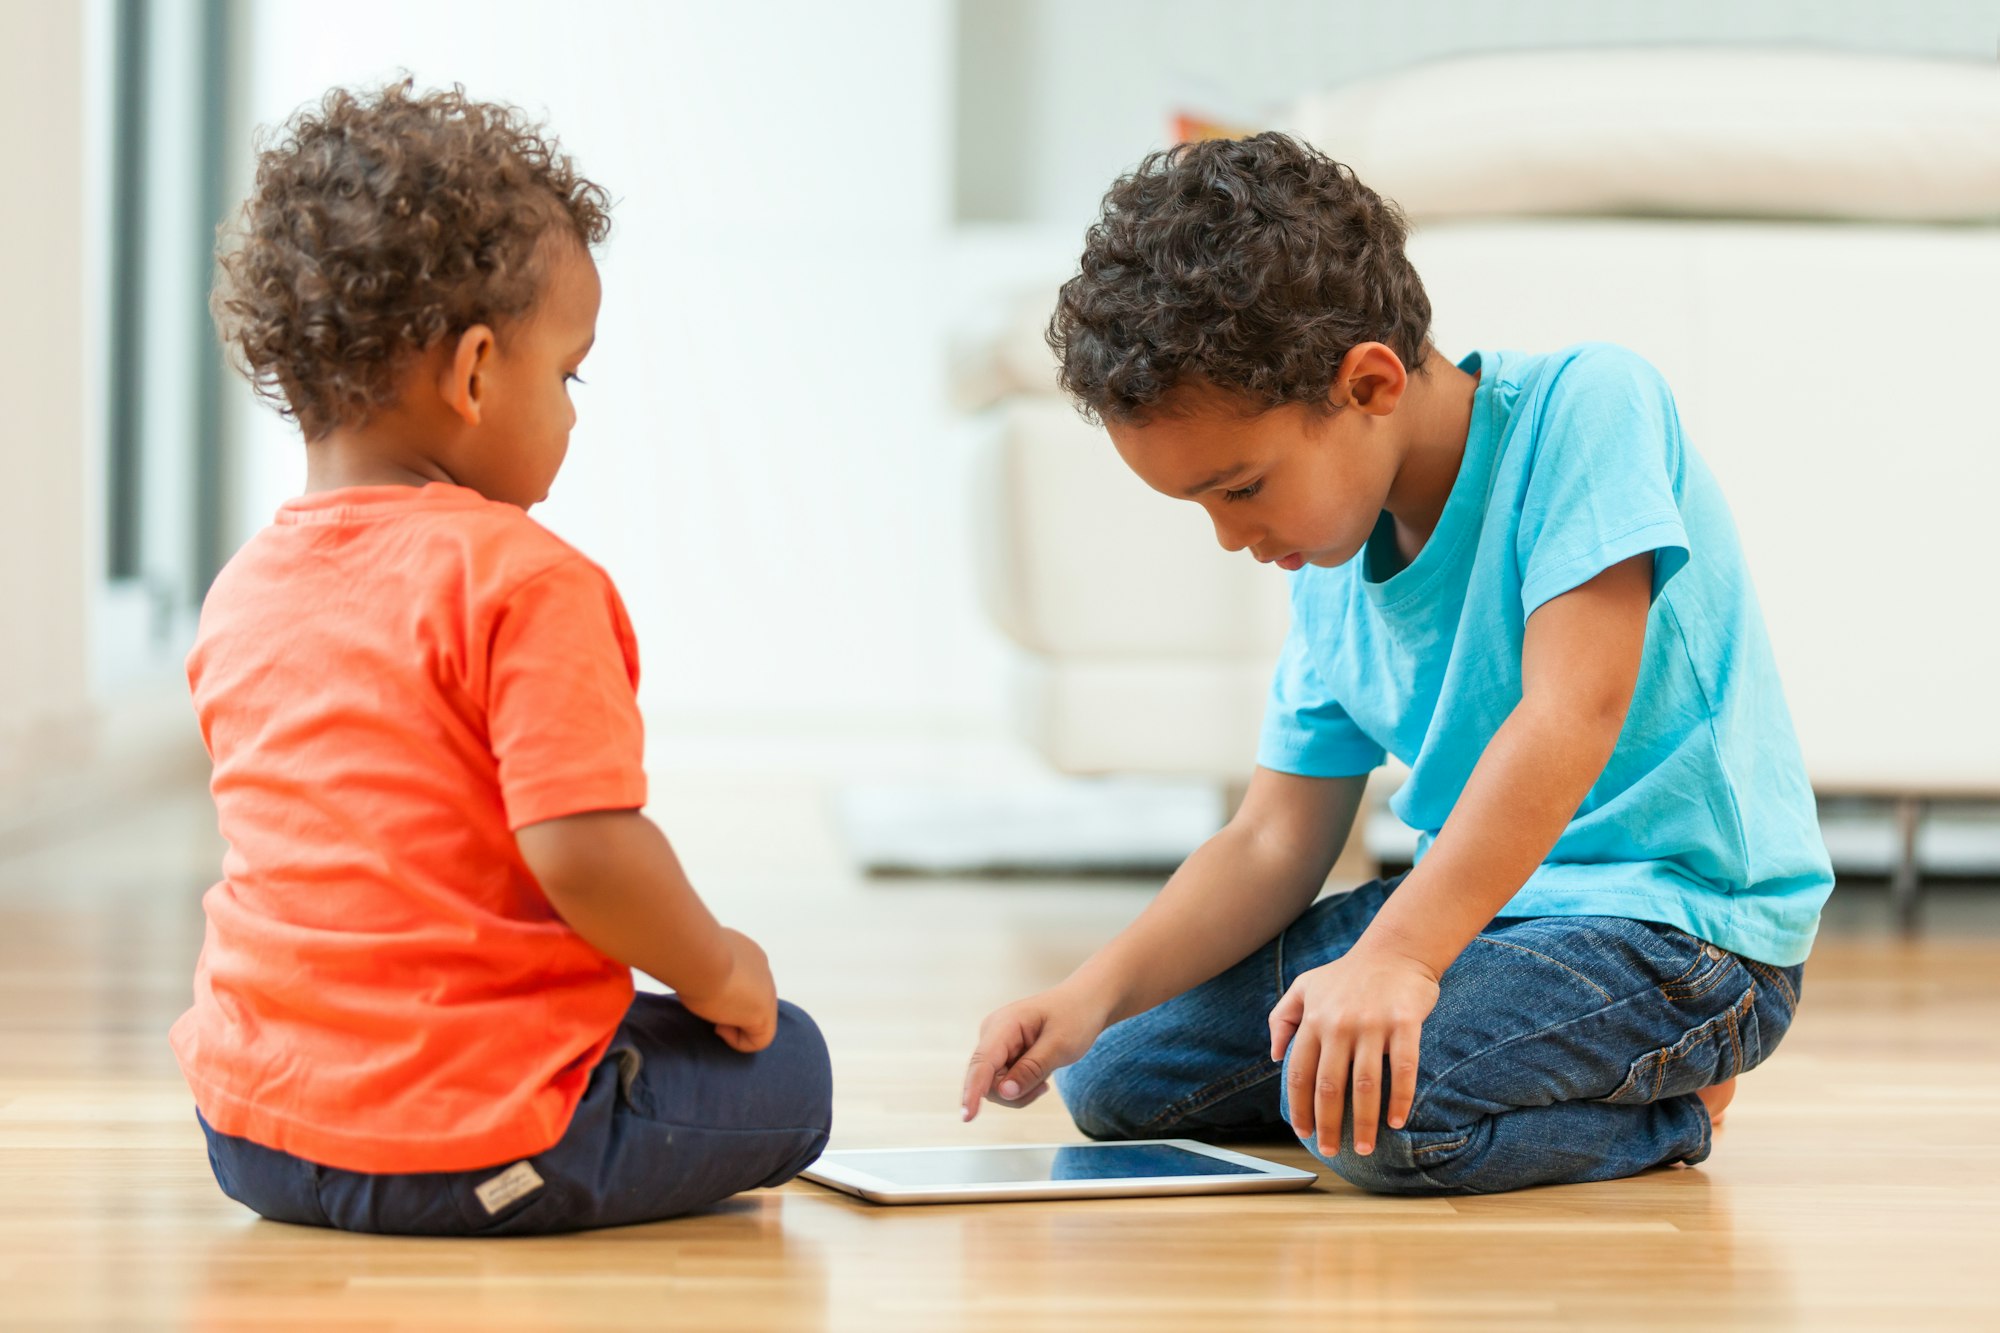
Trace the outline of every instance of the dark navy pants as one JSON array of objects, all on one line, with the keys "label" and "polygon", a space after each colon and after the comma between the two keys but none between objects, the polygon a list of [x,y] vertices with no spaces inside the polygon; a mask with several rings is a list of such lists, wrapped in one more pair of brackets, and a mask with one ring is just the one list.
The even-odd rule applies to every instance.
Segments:
[{"label": "dark navy pants", "polygon": [[827,1142],[831,1111],[831,1070],[826,1045],[814,1022],[799,1008],[781,1001],[777,1036],[771,1046],[752,1055],[735,1052],[673,996],[637,995],[604,1058],[593,1072],[568,1131],[555,1146],[530,1158],[471,1171],[374,1175],[330,1168],[215,1131],[203,1121],[213,1168],[224,1193],[269,1219],[362,1232],[451,1236],[544,1234],[657,1220],[701,1209],[746,1189],[782,1185],[818,1157]]}]

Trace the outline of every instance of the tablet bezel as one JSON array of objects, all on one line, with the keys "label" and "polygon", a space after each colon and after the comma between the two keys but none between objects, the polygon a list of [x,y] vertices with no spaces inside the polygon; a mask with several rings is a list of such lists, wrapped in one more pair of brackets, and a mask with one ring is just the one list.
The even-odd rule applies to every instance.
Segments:
[{"label": "tablet bezel", "polygon": [[1018,1201],[1073,1198],[1261,1192],[1308,1188],[1319,1180],[1316,1173],[1185,1138],[1105,1141],[1102,1147],[1169,1146],[1252,1169],[1241,1174],[964,1183],[957,1185],[906,1185],[830,1159],[845,1153],[886,1152],[911,1153],[1038,1149],[1091,1148],[1097,1141],[1075,1143],[988,1144],[910,1148],[847,1148],[830,1150],[800,1174],[809,1181],[874,1202],[885,1204]]}]

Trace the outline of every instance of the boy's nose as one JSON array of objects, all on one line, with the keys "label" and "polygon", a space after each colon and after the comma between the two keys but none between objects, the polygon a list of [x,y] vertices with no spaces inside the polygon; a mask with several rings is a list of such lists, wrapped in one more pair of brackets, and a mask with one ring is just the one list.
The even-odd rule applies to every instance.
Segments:
[{"label": "boy's nose", "polygon": [[1218,515],[1210,514],[1218,542],[1225,550],[1233,553],[1244,549],[1252,544],[1251,538],[1245,534],[1235,531]]}]

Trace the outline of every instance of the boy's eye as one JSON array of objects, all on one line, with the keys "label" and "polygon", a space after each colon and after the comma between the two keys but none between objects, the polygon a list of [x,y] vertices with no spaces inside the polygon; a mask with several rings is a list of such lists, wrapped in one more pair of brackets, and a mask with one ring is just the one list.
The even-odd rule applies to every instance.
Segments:
[{"label": "boy's eye", "polygon": [[572,373],[564,373],[563,380],[565,384],[574,383],[579,385],[586,384],[579,375]]},{"label": "boy's eye", "polygon": [[1262,484],[1261,479],[1238,489],[1224,491],[1224,497],[1226,501],[1235,501],[1246,500],[1258,493],[1261,488]]}]

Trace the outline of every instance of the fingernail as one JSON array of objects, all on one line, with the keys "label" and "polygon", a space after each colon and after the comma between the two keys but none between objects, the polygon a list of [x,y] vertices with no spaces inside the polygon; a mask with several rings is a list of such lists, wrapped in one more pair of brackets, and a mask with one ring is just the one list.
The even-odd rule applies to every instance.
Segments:
[{"label": "fingernail", "polygon": [[1002,1097],[1010,1100],[1018,1097],[1020,1093],[1019,1085],[1014,1081],[1010,1080],[1001,1084],[999,1090]]},{"label": "fingernail", "polygon": [[1356,1145],[1356,1153],[1364,1156],[1372,1154],[1372,1143],[1361,1143]]},{"label": "fingernail", "polygon": [[969,1106],[961,1106],[961,1117],[963,1123],[971,1120],[973,1116],[973,1109]]}]

